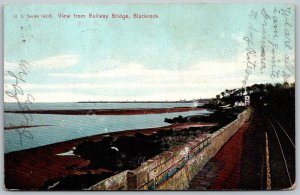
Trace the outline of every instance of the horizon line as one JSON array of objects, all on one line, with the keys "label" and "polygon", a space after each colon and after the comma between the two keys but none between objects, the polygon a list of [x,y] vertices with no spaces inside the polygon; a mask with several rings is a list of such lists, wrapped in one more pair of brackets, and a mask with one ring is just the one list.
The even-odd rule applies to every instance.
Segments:
[{"label": "horizon line", "polygon": [[[95,100],[91,101],[90,100],[86,101],[63,101],[59,102],[37,101],[30,102],[33,103],[178,103],[193,102],[201,100],[209,100],[213,98],[202,98],[202,99],[184,100],[127,100],[109,101],[99,101]],[[15,101],[14,101],[4,101],[4,103],[19,103]],[[19,102],[20,103],[26,103],[24,102]]]}]

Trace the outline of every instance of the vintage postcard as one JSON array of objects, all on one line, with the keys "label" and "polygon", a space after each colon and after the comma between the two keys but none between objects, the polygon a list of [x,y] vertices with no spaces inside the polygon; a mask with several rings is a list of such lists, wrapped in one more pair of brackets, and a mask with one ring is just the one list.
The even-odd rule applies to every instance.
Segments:
[{"label": "vintage postcard", "polygon": [[5,174],[4,185],[6,190],[65,190],[180,190],[193,191],[226,190],[295,190],[295,7],[291,4],[135,4],[127,5],[117,4],[73,5],[69,4],[17,5],[10,4],[4,7],[4,170]]}]

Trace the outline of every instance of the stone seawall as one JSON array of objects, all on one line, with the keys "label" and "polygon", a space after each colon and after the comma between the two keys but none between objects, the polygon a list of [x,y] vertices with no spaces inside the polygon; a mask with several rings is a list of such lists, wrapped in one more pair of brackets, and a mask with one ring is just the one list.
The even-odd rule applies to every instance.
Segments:
[{"label": "stone seawall", "polygon": [[96,184],[85,190],[127,190],[127,174],[128,170],[124,171],[108,178]]},{"label": "stone seawall", "polygon": [[212,134],[203,134],[199,136],[191,142],[173,148],[169,151],[166,151],[148,160],[135,170],[127,170],[100,182],[88,189],[91,190],[182,190],[187,188],[190,181],[202,168],[219,150],[237,131],[249,118],[251,114],[251,109],[249,108],[237,116],[237,119]]}]

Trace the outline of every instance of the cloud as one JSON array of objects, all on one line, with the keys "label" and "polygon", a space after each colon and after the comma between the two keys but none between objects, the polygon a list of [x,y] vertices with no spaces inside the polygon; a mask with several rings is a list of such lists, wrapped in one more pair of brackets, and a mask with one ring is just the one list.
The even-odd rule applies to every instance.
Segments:
[{"label": "cloud", "polygon": [[[141,64],[124,64],[115,68],[96,72],[84,72],[79,74],[75,73],[52,73],[48,76],[60,78],[68,78],[66,77],[81,79],[83,83],[92,79],[100,83],[95,87],[102,88],[138,88],[142,89],[149,88],[177,89],[184,88],[191,88],[211,84],[220,82],[224,84],[228,83],[228,81],[236,82],[241,81],[241,75],[243,68],[243,66],[234,63],[218,62],[213,63],[211,62],[204,62],[202,63],[197,63],[185,69],[155,69],[149,68]],[[105,84],[110,80],[111,80],[111,84]],[[80,85],[76,86],[80,88]]]},{"label": "cloud", "polygon": [[[201,63],[195,64],[185,69],[153,69],[140,64],[131,63],[126,64],[116,61],[116,65],[110,65],[101,71],[94,72],[74,73],[50,73],[49,76],[65,81],[58,84],[35,84],[25,83],[21,86],[24,90],[32,92],[35,96],[36,101],[44,101],[48,100],[55,101],[114,100],[170,100],[189,99],[209,97],[213,97],[223,88],[237,87],[236,84],[241,83],[240,78],[235,76],[233,69],[237,68],[237,64],[220,62],[216,63]],[[80,79],[79,83],[69,83],[64,80],[68,77]],[[59,93],[62,99],[55,98]],[[220,77],[220,75],[225,75],[228,77]],[[78,90],[83,92],[78,94]],[[90,95],[81,95],[86,93]],[[232,75],[232,77],[227,76]]]},{"label": "cloud", "polygon": [[[77,73],[49,73],[50,78],[62,81],[59,83],[25,83],[21,85],[25,91],[33,94],[37,102],[58,101],[62,102],[66,101],[111,100],[174,100],[215,97],[215,95],[226,89],[238,88],[242,86],[242,82],[245,71],[245,63],[236,61],[236,63],[228,62],[199,62],[183,69],[179,67],[172,69],[154,69],[138,63],[131,63],[127,64],[114,60],[102,61],[99,65],[105,62],[106,65],[98,67],[98,71]],[[263,75],[254,73],[249,78],[248,84],[272,82],[268,73]],[[4,89],[10,89],[5,84]],[[77,83],[71,83],[70,80],[75,81]]]},{"label": "cloud", "polygon": [[[30,62],[29,60],[27,67],[28,66],[31,68],[40,68],[55,69],[73,66],[79,63],[80,58],[78,55],[74,55],[62,54],[61,55],[53,56],[39,60],[34,61]],[[20,70],[20,67],[18,62],[4,62],[4,68],[6,73],[9,69],[11,71]]]},{"label": "cloud", "polygon": [[113,78],[128,77],[126,78],[135,77],[148,78],[155,82],[154,78],[155,79],[159,79],[161,78],[166,79],[175,78],[176,80],[181,79],[182,81],[189,80],[196,77],[203,76],[207,78],[219,76],[221,74],[233,74],[239,72],[243,67],[233,63],[217,62],[214,63],[210,62],[201,63],[195,64],[186,69],[172,69],[174,70],[166,69],[155,69],[149,68],[141,64],[123,64],[114,68],[106,70],[89,72],[84,72],[79,74],[77,73],[50,73],[49,76],[54,77],[72,77],[84,79],[98,78],[99,79],[109,78]]},{"label": "cloud", "polygon": [[67,55],[63,54],[65,55],[60,55],[51,57],[44,59],[33,62],[31,63],[35,66],[46,68],[57,68],[73,66],[77,64],[79,60],[79,56],[75,55]]}]

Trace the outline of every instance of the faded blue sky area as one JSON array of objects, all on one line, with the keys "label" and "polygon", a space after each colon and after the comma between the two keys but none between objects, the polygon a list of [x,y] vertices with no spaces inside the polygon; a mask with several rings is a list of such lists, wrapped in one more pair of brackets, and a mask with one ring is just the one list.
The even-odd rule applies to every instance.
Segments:
[{"label": "faded blue sky area", "polygon": [[[257,52],[257,70],[252,70],[247,84],[284,81],[280,75],[274,79],[270,76],[272,68],[272,56],[276,61],[276,70],[282,71],[285,67],[284,58],[287,54],[294,68],[294,7],[285,4],[162,4],[160,5],[12,5],[5,7],[4,36],[4,91],[12,90],[15,80],[7,71],[17,73],[21,71],[18,64],[22,59],[28,62],[28,74],[23,76],[25,82],[18,82],[25,94],[31,93],[36,102],[54,102],[110,100],[172,100],[205,98],[212,97],[224,90],[242,86],[247,66],[247,42],[243,39],[250,36],[249,29],[250,24],[258,31],[253,33],[253,47]],[[259,71],[264,19],[262,12],[263,8],[270,17],[266,20],[265,33],[266,68],[263,72]],[[156,19],[135,19],[131,16],[135,14],[156,14],[160,17]],[[96,19],[88,18],[89,13],[110,15],[108,19]],[[51,14],[53,18],[27,18],[27,14]],[[131,19],[111,19],[112,13],[119,14],[128,14]],[[285,29],[288,29],[291,48],[285,47],[286,38]],[[293,9],[286,18],[280,10],[289,8]],[[66,19],[58,18],[59,13],[70,14],[72,18]],[[73,18],[73,14],[86,14],[86,19]],[[272,46],[268,41],[276,42],[275,55],[272,54]],[[251,18],[251,11],[257,12],[256,19]],[[278,37],[273,38],[276,23]],[[15,100],[5,95],[6,102]],[[289,78],[290,83],[294,81],[294,73]],[[285,26],[286,21],[293,25]],[[273,23],[275,15],[277,22]],[[275,13],[274,8],[279,11]]]}]

